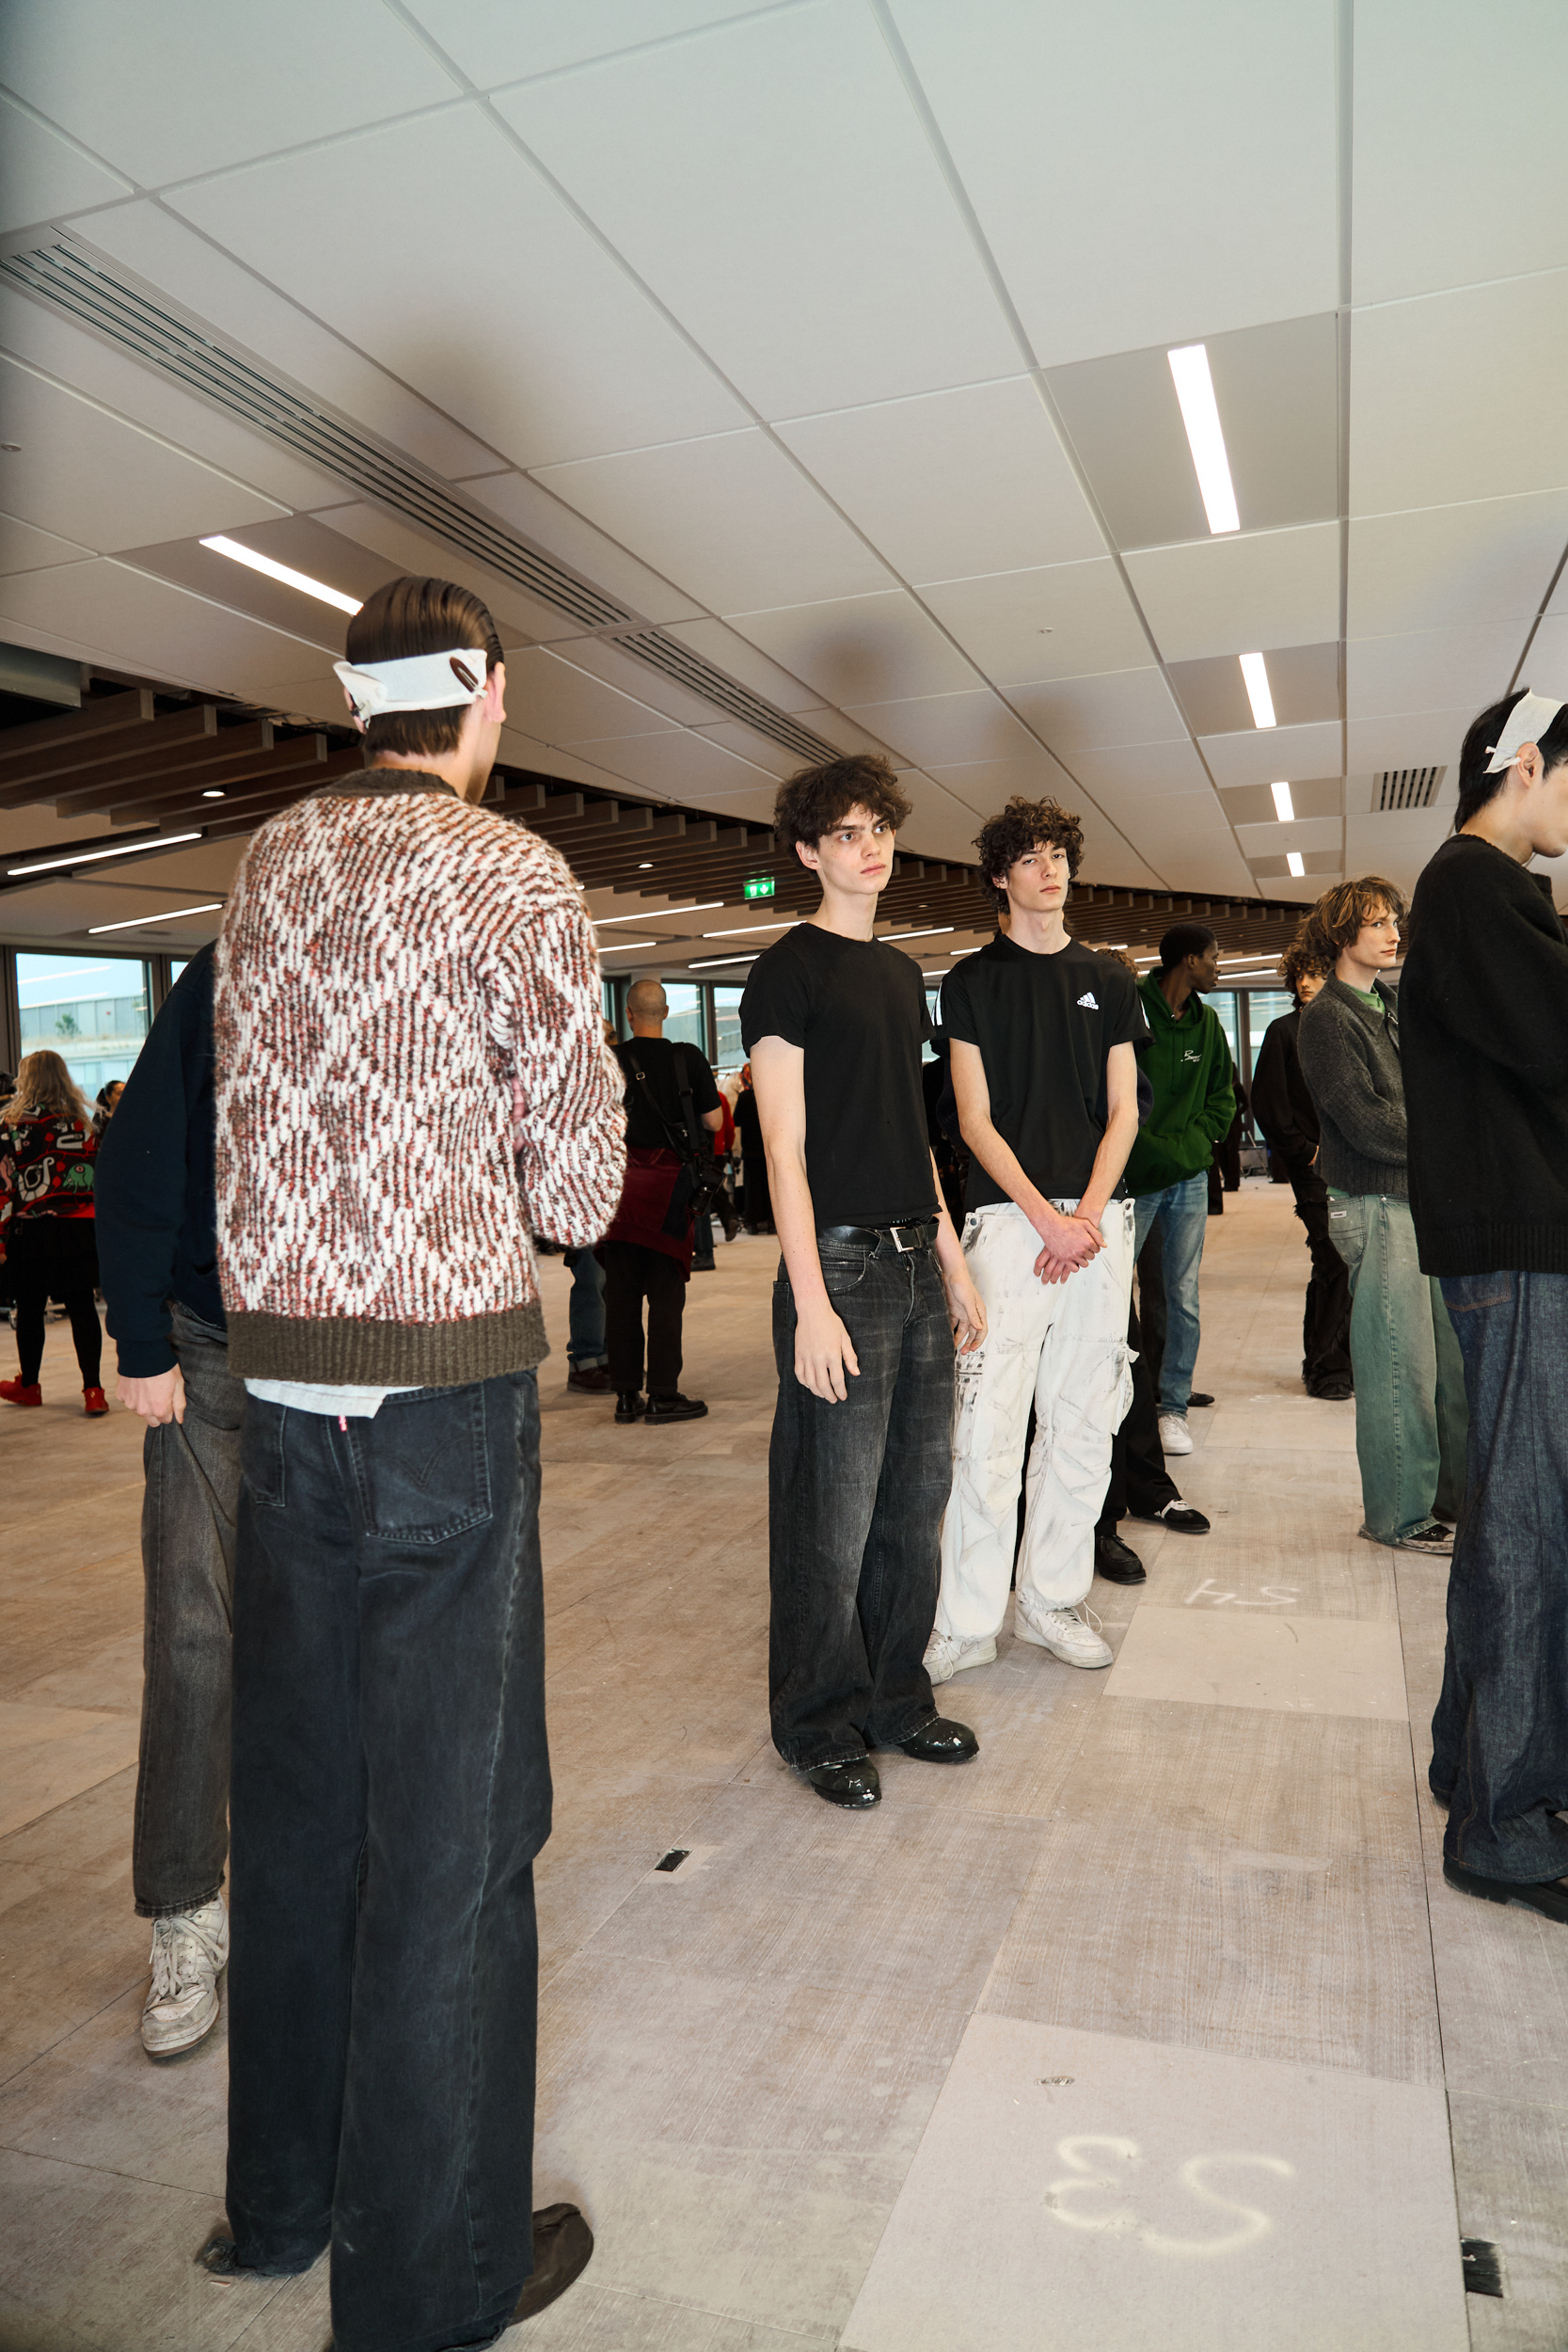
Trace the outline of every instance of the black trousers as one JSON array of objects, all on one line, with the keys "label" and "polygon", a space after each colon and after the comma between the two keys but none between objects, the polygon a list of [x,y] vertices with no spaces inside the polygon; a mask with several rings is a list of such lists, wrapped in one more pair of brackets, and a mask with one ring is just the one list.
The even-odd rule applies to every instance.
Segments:
[{"label": "black trousers", "polygon": [[1351,1376],[1349,1336],[1351,1299],[1348,1271],[1330,1236],[1326,1184],[1314,1168],[1291,1172],[1296,1215],[1305,1225],[1311,1266],[1306,1298],[1303,1331],[1303,1380],[1310,1392],[1326,1380],[1340,1380]]},{"label": "black trousers", "polygon": [[[1115,1534],[1119,1519],[1130,1510],[1150,1517],[1168,1502],[1180,1501],[1180,1491],[1167,1473],[1158,1428],[1156,1373],[1151,1374],[1136,1305],[1129,1305],[1128,1346],[1138,1353],[1132,1368],[1133,1394],[1126,1418],[1113,1438],[1111,1477],[1096,1534]],[[1147,1288],[1140,1271],[1140,1287],[1148,1306]]]},{"label": "black trousers", "polygon": [[605,1271],[605,1319],[609,1374],[615,1391],[627,1394],[642,1390],[644,1362],[643,1299],[647,1300],[647,1387],[650,1393],[662,1395],[677,1393],[682,1367],[682,1324],[687,1285],[682,1265],[667,1253],[627,1242],[605,1241],[597,1250]]},{"label": "black trousers", "polygon": [[40,1215],[11,1220],[7,1236],[8,1262],[13,1289],[21,1381],[29,1387],[38,1381],[44,1343],[44,1314],[50,1295],[67,1308],[85,1390],[101,1385],[102,1331],[94,1296],[98,1279],[94,1219]]}]

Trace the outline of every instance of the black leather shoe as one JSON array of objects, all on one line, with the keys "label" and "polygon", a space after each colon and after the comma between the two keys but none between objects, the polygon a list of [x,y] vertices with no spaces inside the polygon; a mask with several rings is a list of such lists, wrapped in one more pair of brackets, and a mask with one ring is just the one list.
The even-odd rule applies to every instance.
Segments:
[{"label": "black leather shoe", "polygon": [[618,1392],[614,1419],[617,1423],[629,1423],[635,1422],[643,1416],[645,1408],[643,1400],[640,1392]]},{"label": "black leather shoe", "polygon": [[864,1809],[880,1803],[881,1794],[879,1774],[870,1757],[865,1756],[804,1769],[803,1777],[824,1800],[845,1808]]},{"label": "black leather shoe", "polygon": [[1307,1390],[1310,1397],[1322,1401],[1347,1401],[1354,1396],[1353,1383],[1347,1378],[1326,1380]]},{"label": "black leather shoe", "polygon": [[225,2228],[213,2232],[195,2255],[195,2263],[213,2278],[225,2280],[255,2277],[281,2278],[302,2275],[313,2266],[317,2254],[308,2254],[295,2261],[286,2263],[258,2264],[242,2260],[230,2232]]},{"label": "black leather shoe", "polygon": [[971,1727],[938,1715],[909,1738],[896,1743],[900,1752],[915,1760],[958,1763],[972,1759],[978,1752],[978,1740]]},{"label": "black leather shoe", "polygon": [[1212,1406],[1215,1401],[1214,1394],[1204,1392],[1192,1392],[1189,1396],[1188,1403],[1190,1407],[1202,1408]]},{"label": "black leather shoe", "polygon": [[570,1368],[566,1384],[569,1390],[580,1392],[602,1394],[610,1392],[612,1385],[608,1371],[601,1366]]},{"label": "black leather shoe", "polygon": [[512,2314],[512,2325],[529,2319],[558,2298],[583,2272],[593,2253],[594,2242],[591,2229],[578,2209],[569,2203],[559,2203],[533,2213],[534,2269]]},{"label": "black leather shoe", "polygon": [[1204,1534],[1211,1532],[1211,1522],[1206,1516],[1178,1501],[1167,1504],[1158,1511],[1143,1512],[1132,1508],[1128,1515],[1133,1518],[1163,1526],[1175,1532],[1193,1534]]},{"label": "black leather shoe", "polygon": [[687,1421],[705,1416],[709,1410],[705,1401],[690,1399],[679,1393],[654,1394],[650,1391],[644,1418],[649,1424]]},{"label": "black leather shoe", "polygon": [[1138,1584],[1147,1581],[1147,1573],[1141,1558],[1115,1534],[1098,1534],[1095,1541],[1094,1572],[1106,1581],[1126,1585]]},{"label": "black leather shoe", "polygon": [[1543,1883],[1513,1883],[1474,1873],[1446,1858],[1443,1864],[1443,1877],[1451,1887],[1497,1904],[1528,1908],[1558,1923],[1568,1924],[1568,1883],[1559,1880]]}]

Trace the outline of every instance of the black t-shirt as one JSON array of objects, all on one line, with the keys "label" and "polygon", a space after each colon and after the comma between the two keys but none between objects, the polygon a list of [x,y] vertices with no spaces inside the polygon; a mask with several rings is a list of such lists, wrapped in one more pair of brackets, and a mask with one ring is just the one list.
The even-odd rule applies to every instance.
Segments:
[{"label": "black t-shirt", "polygon": [[888,943],[854,941],[803,922],[759,957],[747,982],[740,1009],[743,1042],[749,1055],[762,1037],[775,1036],[803,1049],[807,1172],[816,1224],[883,1226],[928,1218],[937,1209],[921,1080],[921,1048],[930,1030],[921,970],[907,955]]},{"label": "black t-shirt", "polygon": [[[1107,1122],[1106,1059],[1112,1046],[1148,1039],[1133,977],[1125,967],[1073,940],[1054,954],[1034,954],[1000,936],[954,968],[942,989],[942,1024],[949,1036],[977,1047],[983,1056],[993,1125],[1016,1153],[1026,1174],[1050,1200],[1078,1200],[1087,1186]],[[972,1154],[965,1206],[972,1210],[1010,1198]]]},{"label": "black t-shirt", "polygon": [[679,1139],[687,1135],[676,1071],[676,1053],[680,1055],[697,1119],[720,1107],[720,1098],[712,1069],[694,1045],[662,1039],[636,1038],[617,1045],[615,1051],[626,1076],[626,1146],[645,1149],[678,1148],[651,1107],[642,1087],[634,1080],[633,1070],[641,1066],[660,1111]]}]

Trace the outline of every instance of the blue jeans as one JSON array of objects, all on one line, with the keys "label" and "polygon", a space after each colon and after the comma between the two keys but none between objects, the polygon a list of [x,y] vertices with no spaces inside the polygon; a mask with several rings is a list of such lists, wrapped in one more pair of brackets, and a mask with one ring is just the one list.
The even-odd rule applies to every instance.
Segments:
[{"label": "blue jeans", "polygon": [[575,1369],[591,1369],[606,1362],[605,1271],[593,1248],[580,1248],[565,1254],[573,1279],[569,1298],[568,1360]]},{"label": "blue jeans", "polygon": [[846,1376],[847,1401],[823,1401],[798,1381],[794,1369],[796,1311],[792,1287],[782,1263],[773,1298],[773,1339],[780,1386],[769,1453],[770,1705],[774,1743],[786,1761],[801,1769],[863,1756],[869,1746],[893,1746],[936,1714],[923,1656],[935,1620],[940,1581],[940,1530],[952,1482],[955,1348],[935,1257],[930,1249],[896,1254],[891,1240],[873,1248],[819,1242],[828,1295],[850,1335],[860,1371]]},{"label": "blue jeans", "polygon": [[1466,1412],[1462,1358],[1438,1282],[1421,1273],[1414,1224],[1407,1200],[1382,1195],[1350,1196],[1329,1189],[1328,1232],[1349,1272],[1352,1300],[1350,1343],[1356,1400],[1355,1429],[1365,1525],[1372,1536],[1386,1543],[1431,1521],[1434,1506],[1454,1519],[1464,1498]]},{"label": "blue jeans", "polygon": [[249,1398],[243,1443],[234,1604],[228,2211],[242,2261],[260,2268],[297,2272],[331,2243],[331,2312],[337,2352],[422,2352],[494,2340],[532,2270],[531,2194],[537,1956],[531,1863],[549,1833],[551,1790],[545,1733],[537,1377],[526,1371],[462,1387],[389,1395],[373,1419],[339,1420]]},{"label": "blue jeans", "polygon": [[1207,1227],[1209,1181],[1207,1170],[1163,1190],[1135,1199],[1134,1255],[1140,1254],[1156,1221],[1161,1228],[1166,1313],[1166,1336],[1160,1381],[1159,1412],[1186,1416],[1199,1344],[1199,1273]]},{"label": "blue jeans", "polygon": [[1449,1572],[1445,1678],[1433,1726],[1432,1788],[1451,1806],[1444,1851],[1456,1863],[1483,1875],[1518,1883],[1544,1882],[1568,1874],[1568,1824],[1555,1809],[1568,1802],[1568,1425],[1561,1405],[1568,1375],[1568,1274],[1503,1272],[1442,1279],[1441,1286],[1463,1356],[1469,1411],[1467,1492]]}]

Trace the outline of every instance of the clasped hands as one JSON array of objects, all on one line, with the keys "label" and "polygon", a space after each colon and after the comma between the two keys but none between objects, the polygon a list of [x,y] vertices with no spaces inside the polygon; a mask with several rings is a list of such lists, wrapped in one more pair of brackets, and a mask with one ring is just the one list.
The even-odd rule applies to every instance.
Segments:
[{"label": "clasped hands", "polygon": [[1050,1224],[1041,1234],[1043,1246],[1032,1270],[1045,1284],[1065,1283],[1079,1268],[1087,1264],[1105,1246],[1097,1221],[1077,1213],[1068,1216],[1053,1210]]}]

